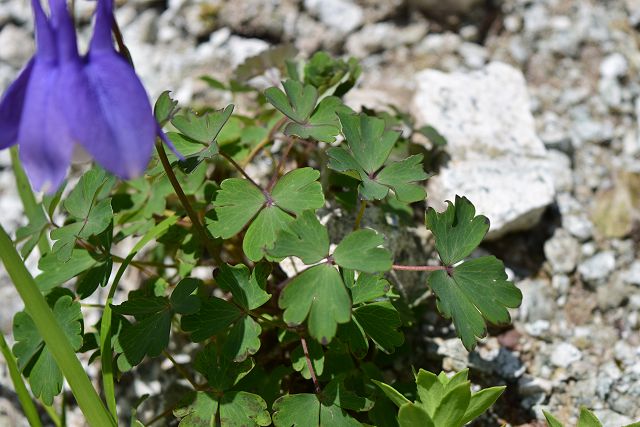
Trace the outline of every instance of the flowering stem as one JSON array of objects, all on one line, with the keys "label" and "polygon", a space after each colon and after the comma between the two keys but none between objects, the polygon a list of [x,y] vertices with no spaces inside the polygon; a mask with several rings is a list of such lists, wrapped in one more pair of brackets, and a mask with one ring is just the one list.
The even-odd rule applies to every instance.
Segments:
[{"label": "flowering stem", "polygon": [[272,141],[276,132],[287,122],[288,118],[286,116],[281,118],[278,122],[276,122],[269,132],[267,136],[256,146],[242,162],[243,167],[244,166],[248,165],[259,152]]},{"label": "flowering stem", "polygon": [[362,219],[364,215],[367,203],[367,201],[362,199],[361,203],[360,208],[353,227],[354,231],[359,229],[361,224]]},{"label": "flowering stem", "polygon": [[167,156],[162,142],[158,140],[156,143],[156,149],[164,169],[181,203],[185,209],[192,223],[194,229],[200,236],[210,255],[218,265],[222,263],[218,250],[216,249],[208,232],[202,224],[198,215],[193,208],[189,200],[182,189],[180,184],[178,181]]},{"label": "flowering stem", "polygon": [[31,275],[26,268],[12,241],[2,226],[0,226],[0,257],[19,294],[25,305],[25,309],[30,316],[48,348],[67,381],[87,421],[90,426],[101,427],[116,426],[116,422],[111,416],[93,387],[91,382],[54,315]]},{"label": "flowering stem", "polygon": [[436,271],[443,270],[447,271],[450,270],[450,267],[441,265],[439,266],[410,266],[396,265],[392,265],[392,269],[394,270],[411,271],[426,271],[431,272]]},{"label": "flowering stem", "polygon": [[27,389],[18,367],[15,359],[4,337],[4,334],[0,333],[0,349],[6,362],[13,385],[25,415],[31,427],[41,427],[42,424],[36,408]]},{"label": "flowering stem", "polygon": [[295,138],[290,138],[283,152],[282,156],[280,160],[276,166],[272,177],[269,183],[268,188],[269,193],[272,190],[279,178],[281,173],[284,168],[288,155],[293,146],[295,142]]},{"label": "flowering stem", "polygon": [[218,154],[226,160],[237,170],[250,182],[259,189],[262,190],[262,187],[246,173],[246,171],[231,157],[221,151]]},{"label": "flowering stem", "polygon": [[300,336],[301,344],[308,368],[312,379],[314,384],[316,394],[320,394],[321,390],[311,359],[309,354],[306,339]]}]

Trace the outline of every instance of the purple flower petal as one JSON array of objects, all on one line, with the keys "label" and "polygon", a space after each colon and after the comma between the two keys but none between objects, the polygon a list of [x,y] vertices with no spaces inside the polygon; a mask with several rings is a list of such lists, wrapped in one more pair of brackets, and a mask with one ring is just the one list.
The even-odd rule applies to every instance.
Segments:
[{"label": "purple flower petal", "polygon": [[8,88],[0,101],[0,150],[15,144],[17,142],[18,134],[23,108],[25,95],[35,60],[31,59],[15,81]]},{"label": "purple flower petal", "polygon": [[78,59],[79,57],[77,47],[76,34],[74,25],[66,5],[66,0],[50,0],[51,16],[51,23],[55,33],[56,37],[58,55],[61,62]]},{"label": "purple flower petal", "polygon": [[90,52],[97,53],[100,51],[114,51],[111,31],[114,18],[113,15],[113,0],[97,0],[96,17],[93,35],[90,44]]},{"label": "purple flower petal", "polygon": [[56,84],[59,77],[59,69],[55,66],[36,59],[33,66],[25,95],[21,120],[18,135],[19,152],[22,163],[32,184],[35,189],[50,192],[56,190],[65,178],[67,169],[70,163],[74,142],[65,123],[60,106],[55,100],[52,89]]},{"label": "purple flower petal", "polygon": [[42,60],[53,62],[57,60],[58,56],[57,54],[56,39],[52,28],[43,10],[39,0],[32,0],[32,7],[34,12],[35,24],[35,31],[37,51],[36,55]]},{"label": "purple flower petal", "polygon": [[96,55],[90,53],[87,62],[82,64],[64,64],[57,90],[58,103],[65,106],[63,113],[74,137],[105,169],[125,179],[140,176],[148,164],[155,138],[156,123],[146,93],[130,65],[116,53],[112,52]]}]

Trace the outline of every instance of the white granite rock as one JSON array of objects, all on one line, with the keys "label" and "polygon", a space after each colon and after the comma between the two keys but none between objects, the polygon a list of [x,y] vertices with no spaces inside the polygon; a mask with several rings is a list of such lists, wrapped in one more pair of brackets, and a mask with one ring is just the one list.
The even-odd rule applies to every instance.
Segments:
[{"label": "white granite rock", "polygon": [[307,11],[316,16],[322,23],[335,30],[339,31],[344,34],[348,34],[363,24],[364,20],[364,14],[362,9],[355,2],[348,0],[305,0],[304,5]]},{"label": "white granite rock", "polygon": [[424,70],[416,76],[417,89],[412,104],[412,111],[419,125],[429,124],[435,127],[447,140],[447,150],[452,159],[438,175],[430,180],[429,185],[432,201],[437,204],[445,200],[452,200],[456,194],[467,196],[477,207],[477,212],[486,215],[490,220],[492,226],[488,238],[497,238],[509,232],[530,228],[537,223],[546,206],[552,202],[555,194],[552,163],[542,142],[536,135],[533,118],[529,109],[529,98],[524,78],[521,72],[506,64],[494,62],[480,70],[469,73],[457,72],[448,74],[433,70]]}]

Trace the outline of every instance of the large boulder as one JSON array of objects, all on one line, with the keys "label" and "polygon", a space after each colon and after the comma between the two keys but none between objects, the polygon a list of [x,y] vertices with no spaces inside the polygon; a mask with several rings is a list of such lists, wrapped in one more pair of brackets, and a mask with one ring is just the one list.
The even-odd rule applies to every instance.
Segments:
[{"label": "large boulder", "polygon": [[443,207],[444,200],[453,200],[456,194],[467,196],[475,205],[478,212],[487,216],[492,223],[488,238],[496,238],[510,232],[528,229],[538,222],[544,210],[555,198],[553,158],[547,155],[547,150],[535,132],[534,121],[529,108],[529,99],[524,78],[520,71],[504,63],[492,62],[479,71],[447,73],[434,70],[426,70],[416,74],[416,91],[412,104],[412,112],[419,125],[432,125],[447,139],[447,150],[451,159],[429,183],[430,203],[437,208]]}]

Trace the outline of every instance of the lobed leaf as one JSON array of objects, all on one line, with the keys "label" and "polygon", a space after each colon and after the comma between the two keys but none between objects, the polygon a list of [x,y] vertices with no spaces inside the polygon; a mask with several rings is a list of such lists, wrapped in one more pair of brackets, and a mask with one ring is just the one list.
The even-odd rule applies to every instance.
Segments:
[{"label": "lobed leaf", "polygon": [[436,295],[438,310],[447,318],[453,319],[456,330],[466,348],[470,350],[476,345],[476,337],[482,337],[486,332],[486,326],[485,321],[495,324],[503,324],[511,321],[507,308],[515,308],[521,303],[522,295],[520,291],[512,282],[508,281],[502,262],[491,256],[486,256],[468,261],[454,268],[450,275],[442,270],[431,273],[428,279],[428,284]]},{"label": "lobed leaf", "polygon": [[283,290],[280,296],[279,305],[284,311],[283,320],[290,325],[300,325],[308,316],[308,324],[310,335],[323,344],[328,344],[335,335],[338,323],[347,323],[351,317],[351,302],[338,271],[332,266],[325,264],[320,264],[306,270],[292,280]]},{"label": "lobed leaf", "polygon": [[475,209],[471,202],[465,197],[456,196],[455,204],[449,202],[446,211],[438,214],[433,208],[429,208],[426,214],[426,226],[434,233],[436,249],[443,263],[448,266],[453,265],[468,256],[481,242],[489,229],[489,220],[484,215],[475,216]]}]

